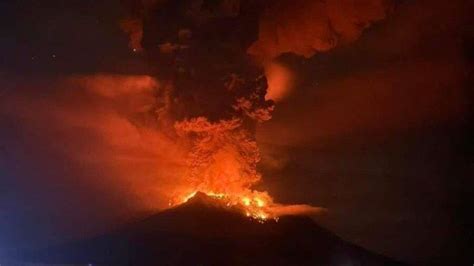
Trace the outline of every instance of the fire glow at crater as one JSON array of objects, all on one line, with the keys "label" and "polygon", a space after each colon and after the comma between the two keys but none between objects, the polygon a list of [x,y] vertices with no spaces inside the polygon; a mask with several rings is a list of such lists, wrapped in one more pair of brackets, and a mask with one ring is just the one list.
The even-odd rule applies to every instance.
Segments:
[{"label": "fire glow at crater", "polygon": [[[320,211],[322,209],[304,205],[283,205],[275,203],[270,195],[264,191],[253,190],[252,186],[261,181],[261,175],[257,170],[257,163],[261,160],[257,142],[243,125],[243,120],[238,118],[211,123],[204,117],[197,118],[176,123],[175,127],[179,135],[190,137],[190,143],[191,149],[187,163],[186,179],[189,183],[190,188],[185,190],[170,201],[169,205],[174,206],[186,202],[200,192],[205,194],[211,198],[221,201],[223,206],[237,209],[248,217],[262,221],[270,218],[277,219],[281,215],[291,214],[312,213]],[[271,117],[267,113],[264,117]],[[266,111],[271,112],[271,108]]]}]

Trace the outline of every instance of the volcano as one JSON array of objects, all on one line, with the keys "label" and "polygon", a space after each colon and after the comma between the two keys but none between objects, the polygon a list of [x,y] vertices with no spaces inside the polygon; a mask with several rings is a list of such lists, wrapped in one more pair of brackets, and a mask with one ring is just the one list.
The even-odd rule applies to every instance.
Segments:
[{"label": "volcano", "polygon": [[219,200],[198,192],[184,204],[165,210],[143,220],[129,224],[110,233],[90,239],[31,252],[16,253],[17,258],[31,263],[52,264],[117,265],[287,265],[402,265],[401,263],[371,252],[343,240],[334,234],[316,224],[311,218],[303,216],[285,216],[264,221],[247,217],[236,208],[229,207]]}]

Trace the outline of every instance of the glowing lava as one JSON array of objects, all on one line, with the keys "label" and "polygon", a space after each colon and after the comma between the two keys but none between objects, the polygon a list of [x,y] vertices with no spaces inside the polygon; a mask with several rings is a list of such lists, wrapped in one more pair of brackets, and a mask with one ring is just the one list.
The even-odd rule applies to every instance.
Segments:
[{"label": "glowing lava", "polygon": [[[219,205],[239,210],[243,214],[248,217],[261,221],[264,221],[270,218],[277,220],[278,218],[276,215],[272,214],[270,205],[274,204],[271,199],[267,193],[263,192],[251,191],[255,195],[241,196],[237,196],[227,195],[222,193],[206,192],[201,192],[211,198],[217,200],[223,204]],[[177,203],[171,203],[170,205],[174,206],[180,204],[188,202],[192,198],[199,192],[195,191],[186,195]]]}]

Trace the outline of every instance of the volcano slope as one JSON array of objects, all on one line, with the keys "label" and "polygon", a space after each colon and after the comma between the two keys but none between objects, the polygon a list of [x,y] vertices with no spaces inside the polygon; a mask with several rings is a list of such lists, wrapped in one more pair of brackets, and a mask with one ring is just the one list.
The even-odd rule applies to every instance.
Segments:
[{"label": "volcano slope", "polygon": [[310,218],[302,216],[284,216],[276,221],[272,219],[264,222],[249,218],[239,212],[204,194],[198,193],[185,203],[174,208],[163,211],[143,220],[133,223],[113,232],[95,238],[31,252],[16,253],[16,258],[32,263],[51,264],[120,265],[285,265],[402,265],[402,264],[383,256],[368,251],[345,241],[319,226]]}]

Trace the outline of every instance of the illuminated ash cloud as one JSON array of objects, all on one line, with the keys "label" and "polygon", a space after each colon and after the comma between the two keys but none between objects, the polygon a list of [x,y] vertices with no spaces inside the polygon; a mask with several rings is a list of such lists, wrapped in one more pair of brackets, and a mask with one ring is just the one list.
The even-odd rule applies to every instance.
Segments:
[{"label": "illuminated ash cloud", "polygon": [[316,53],[330,50],[340,44],[348,43],[357,40],[362,32],[373,23],[385,18],[390,8],[390,2],[386,0],[337,0],[319,1],[297,0],[276,1],[265,11],[260,22],[258,40],[249,48],[249,52],[263,60],[268,60],[285,53],[292,53],[310,58]]}]

